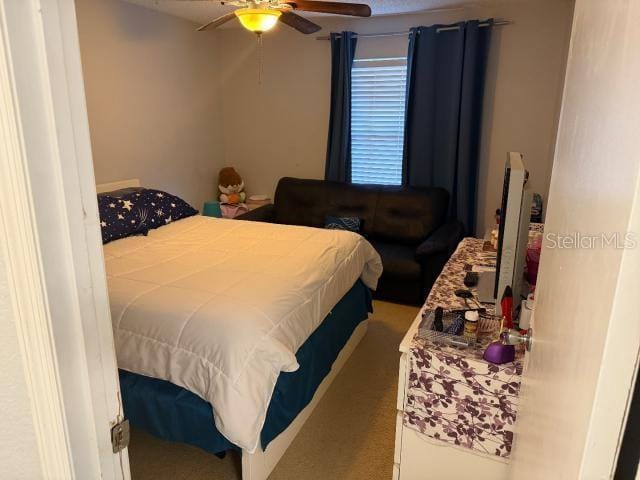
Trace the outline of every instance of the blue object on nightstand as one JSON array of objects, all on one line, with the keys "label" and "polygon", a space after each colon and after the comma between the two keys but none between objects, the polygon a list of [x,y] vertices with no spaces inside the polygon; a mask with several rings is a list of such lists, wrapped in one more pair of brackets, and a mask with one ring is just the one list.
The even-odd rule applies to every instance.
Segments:
[{"label": "blue object on nightstand", "polygon": [[203,208],[202,215],[212,217],[221,218],[222,214],[220,204],[218,201],[208,201],[210,202],[205,202]]}]

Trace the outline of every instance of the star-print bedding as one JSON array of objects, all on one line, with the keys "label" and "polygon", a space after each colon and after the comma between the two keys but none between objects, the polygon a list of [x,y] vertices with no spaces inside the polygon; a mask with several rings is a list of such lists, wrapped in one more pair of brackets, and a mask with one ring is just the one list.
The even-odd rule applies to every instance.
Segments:
[{"label": "star-print bedding", "polygon": [[365,238],[352,232],[214,218],[197,215],[170,223],[143,236],[131,236],[104,245],[111,310],[119,367],[132,372],[169,381],[195,393],[213,405],[216,428],[231,442],[250,452],[256,449],[272,393],[279,373],[298,369],[295,353],[359,278],[374,290],[382,270],[381,258]]},{"label": "star-print bedding", "polygon": [[103,244],[132,235],[146,235],[149,230],[154,229],[180,219],[195,215],[199,213],[186,202],[178,197],[163,191],[152,189],[143,189],[118,196],[106,194],[98,195],[98,202]]}]

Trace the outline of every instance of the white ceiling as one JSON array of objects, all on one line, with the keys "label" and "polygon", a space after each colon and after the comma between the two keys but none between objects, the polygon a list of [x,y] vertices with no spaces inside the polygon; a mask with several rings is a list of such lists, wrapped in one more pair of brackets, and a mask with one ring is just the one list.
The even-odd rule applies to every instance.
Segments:
[{"label": "white ceiling", "polygon": [[[132,3],[179,17],[201,24],[205,23],[216,17],[233,10],[238,7],[220,5],[220,1],[212,0],[124,0]],[[495,3],[495,0],[352,0],[356,2],[370,4],[373,16],[414,13],[429,10],[453,8],[463,6],[475,6],[480,4]],[[312,16],[319,15],[305,12],[303,16]],[[339,0],[346,4],[345,0]]]}]

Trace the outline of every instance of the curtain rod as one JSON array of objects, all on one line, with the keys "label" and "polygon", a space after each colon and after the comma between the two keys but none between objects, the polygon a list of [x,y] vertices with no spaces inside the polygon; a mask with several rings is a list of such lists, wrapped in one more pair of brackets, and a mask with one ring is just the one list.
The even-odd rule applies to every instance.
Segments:
[{"label": "curtain rod", "polygon": [[[405,36],[409,35],[410,31],[400,31],[398,32],[379,33],[367,34],[355,34],[359,38],[373,38],[384,37],[401,36]],[[505,20],[500,20],[493,22],[492,26],[501,26],[510,25],[514,23],[513,21]],[[437,29],[437,32],[457,30],[461,27],[457,26],[452,26],[450,27],[442,27]],[[318,40],[330,40],[330,36],[322,36],[315,38]],[[488,23],[481,23],[477,26],[482,27],[486,27],[491,25]]]}]

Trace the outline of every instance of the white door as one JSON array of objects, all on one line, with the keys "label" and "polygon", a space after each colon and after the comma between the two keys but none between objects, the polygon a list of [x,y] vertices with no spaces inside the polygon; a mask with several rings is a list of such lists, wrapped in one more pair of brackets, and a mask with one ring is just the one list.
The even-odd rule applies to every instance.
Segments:
[{"label": "white door", "polygon": [[[534,344],[526,368],[511,471],[513,479],[602,479],[611,477],[637,362],[640,336],[640,195],[639,181],[640,153],[640,2],[631,0],[577,0],[576,4],[563,103],[551,182],[534,323]],[[622,246],[626,232],[634,232],[624,249],[607,243],[615,239]]]},{"label": "white door", "polygon": [[130,478],[127,449],[113,454],[110,429],[123,417],[118,380],[98,219],[94,179],[74,4],[74,0],[0,0],[0,248],[2,258],[6,263],[7,290],[12,300],[20,356],[28,395],[37,451],[16,451],[14,463],[27,462],[39,463],[43,478],[113,479]]}]

